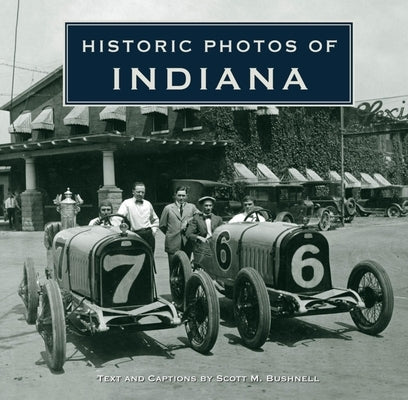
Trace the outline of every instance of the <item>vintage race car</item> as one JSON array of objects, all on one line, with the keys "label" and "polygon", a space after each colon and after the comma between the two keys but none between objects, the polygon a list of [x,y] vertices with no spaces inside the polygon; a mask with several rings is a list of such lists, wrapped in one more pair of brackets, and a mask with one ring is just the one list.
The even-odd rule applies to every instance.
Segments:
[{"label": "vintage race car", "polygon": [[36,323],[37,330],[44,339],[48,365],[53,370],[61,370],[64,364],[66,351],[66,322],[79,333],[92,334],[116,329],[150,330],[172,328],[184,323],[191,347],[200,353],[208,353],[217,340],[219,321],[219,307],[216,292],[212,281],[203,270],[190,275],[186,285],[183,312],[177,310],[174,304],[157,295],[155,283],[155,263],[152,251],[148,244],[135,233],[126,230],[127,224],[116,227],[91,226],[70,228],[59,231],[59,223],[49,223],[45,229],[45,243],[48,250],[48,262],[45,282],[39,282],[32,259],[28,258],[24,264],[22,281],[19,288],[19,293],[26,305],[26,318],[28,323]]},{"label": "vintage race car", "polygon": [[261,347],[268,337],[272,317],[292,317],[321,314],[349,312],[358,329],[370,335],[376,335],[385,329],[389,323],[393,312],[393,291],[388,275],[380,265],[373,261],[362,261],[354,267],[348,280],[347,289],[333,287],[329,259],[329,248],[327,240],[321,233],[306,227],[283,222],[244,222],[222,225],[215,230],[211,239],[205,244],[196,246],[192,267],[184,253],[178,252],[171,272],[172,294],[176,301],[181,301],[185,282],[194,271],[205,270],[215,282],[218,290],[233,300],[233,309],[236,323],[244,344],[251,348]]}]

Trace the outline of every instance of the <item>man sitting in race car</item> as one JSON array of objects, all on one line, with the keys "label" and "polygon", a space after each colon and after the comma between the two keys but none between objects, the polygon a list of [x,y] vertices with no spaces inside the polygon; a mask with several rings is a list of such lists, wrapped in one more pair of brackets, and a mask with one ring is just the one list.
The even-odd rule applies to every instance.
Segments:
[{"label": "man sitting in race car", "polygon": [[92,226],[96,225],[109,226],[115,226],[120,225],[120,221],[118,221],[116,217],[110,218],[106,218],[113,213],[113,207],[111,202],[107,200],[105,200],[100,203],[99,208],[99,215],[98,217],[91,220],[88,225]]},{"label": "man sitting in race car", "polygon": [[[254,199],[250,196],[248,195],[243,198],[244,211],[234,216],[229,222],[230,223],[243,222],[245,219],[251,212],[256,211],[256,206],[255,208]],[[252,222],[264,222],[265,218],[261,215],[258,213],[254,213],[245,221]]]},{"label": "man sitting in race car", "polygon": [[200,242],[205,243],[208,239],[212,237],[213,231],[219,226],[223,224],[222,218],[212,213],[213,207],[216,200],[212,197],[208,196],[204,196],[198,200],[199,203],[202,207],[203,212],[195,214],[189,224],[186,231],[186,237],[194,243]]}]

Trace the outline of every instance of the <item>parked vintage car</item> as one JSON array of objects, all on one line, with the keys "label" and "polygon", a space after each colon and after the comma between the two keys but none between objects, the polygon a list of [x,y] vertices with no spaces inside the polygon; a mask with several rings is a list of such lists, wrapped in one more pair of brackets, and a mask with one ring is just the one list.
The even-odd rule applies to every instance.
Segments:
[{"label": "parked vintage car", "polygon": [[236,214],[241,207],[241,203],[232,199],[232,189],[230,185],[215,181],[192,179],[172,179],[173,193],[178,186],[186,186],[188,189],[188,201],[198,205],[198,200],[204,196],[210,196],[216,199],[216,202],[214,206],[214,214],[221,216],[225,220],[229,220],[235,214]]},{"label": "parked vintage car", "polygon": [[[303,194],[304,198],[309,200],[321,207],[327,208],[334,216],[336,220],[339,220],[341,215],[341,184],[337,182],[321,180],[317,181],[311,181],[301,182],[304,190]],[[356,214],[356,200],[352,197],[347,197],[344,202],[344,218],[345,222],[351,222],[354,218]]]},{"label": "parked vintage car", "polygon": [[252,349],[262,346],[268,337],[271,325],[271,317],[293,317],[322,314],[349,312],[358,329],[367,334],[376,335],[385,329],[391,320],[393,309],[393,292],[389,278],[385,270],[378,263],[368,260],[360,262],[353,268],[348,280],[347,289],[332,287],[328,240],[316,230],[282,222],[242,222],[222,225],[215,230],[211,239],[205,244],[196,246],[192,266],[183,251],[176,253],[177,260],[172,271],[173,289],[174,296],[182,297],[185,280],[195,271],[205,270],[215,282],[218,290],[233,300],[233,311],[238,329],[244,344]]},{"label": "parked vintage car", "polygon": [[394,185],[386,186],[374,188],[361,188],[360,197],[357,202],[357,211],[362,216],[367,216],[371,214],[375,214],[384,215],[393,218],[399,217],[408,214],[408,186]]},{"label": "parked vintage car", "polygon": [[191,347],[201,353],[208,353],[217,340],[219,321],[219,307],[214,286],[211,280],[203,270],[190,274],[185,286],[183,310],[177,310],[174,304],[157,295],[155,283],[155,263],[152,251],[148,244],[136,234],[127,230],[128,222],[120,227],[91,226],[70,228],[59,231],[60,223],[49,223],[45,229],[45,242],[49,255],[45,282],[39,282],[32,258],[27,258],[23,270],[23,279],[19,288],[19,293],[25,303],[27,323],[35,323],[38,331],[44,340],[48,365],[53,370],[61,370],[64,364],[66,351],[66,324],[79,333],[92,334],[118,329],[150,330],[171,328],[184,324]]},{"label": "parked vintage car", "polygon": [[311,200],[303,198],[303,185],[292,183],[285,184],[279,183],[267,183],[262,182],[258,183],[247,184],[246,189],[247,194],[254,198],[256,205],[271,211],[273,220],[303,224],[306,217],[308,224],[316,226],[321,230],[325,231],[329,229],[331,225],[331,220],[329,210],[323,207],[316,207]]}]

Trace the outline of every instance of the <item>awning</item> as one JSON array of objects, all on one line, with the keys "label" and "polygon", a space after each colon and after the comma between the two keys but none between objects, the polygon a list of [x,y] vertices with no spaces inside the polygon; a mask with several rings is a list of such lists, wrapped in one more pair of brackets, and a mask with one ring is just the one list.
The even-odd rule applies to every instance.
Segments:
[{"label": "awning", "polygon": [[14,122],[10,125],[8,129],[9,133],[31,133],[31,112],[27,112],[20,114]]},{"label": "awning", "polygon": [[119,120],[125,122],[126,122],[126,107],[122,106],[107,106],[99,113],[100,120],[111,120],[109,119],[115,120]]},{"label": "awning", "polygon": [[53,109],[51,108],[45,108],[35,119],[31,124],[31,128],[34,129],[54,130],[53,115]]},{"label": "awning", "polygon": [[301,182],[306,182],[309,180],[301,174],[296,168],[288,168],[288,172],[289,178],[290,181]]},{"label": "awning", "polygon": [[384,176],[379,173],[374,173],[373,175],[375,180],[382,186],[390,186],[392,185]]},{"label": "awning", "polygon": [[375,188],[380,187],[380,184],[368,174],[366,173],[360,173],[362,180],[361,179],[362,188]]},{"label": "awning", "polygon": [[313,181],[323,181],[323,180],[314,170],[307,168],[306,169],[306,176],[308,180]]},{"label": "awning", "polygon": [[173,111],[179,111],[187,109],[195,110],[200,111],[200,107],[198,106],[192,106],[186,105],[188,106],[178,106],[172,107]]},{"label": "awning", "polygon": [[256,106],[239,106],[235,107],[232,107],[232,111],[257,111],[258,107]]},{"label": "awning", "polygon": [[159,113],[163,114],[167,116],[168,115],[168,111],[167,107],[153,106],[144,106],[139,108],[141,109],[141,114],[148,114],[156,112]]},{"label": "awning", "polygon": [[245,164],[241,163],[233,163],[234,171],[234,182],[256,182],[257,178],[255,174],[250,170],[248,168]]},{"label": "awning", "polygon": [[88,126],[89,128],[89,108],[86,106],[77,106],[72,109],[69,113],[63,120],[64,125],[75,125]]},{"label": "awning", "polygon": [[257,163],[257,176],[259,180],[276,183],[280,183],[280,180],[266,165],[261,163]]},{"label": "awning", "polygon": [[277,107],[273,106],[270,106],[266,107],[259,107],[257,111],[257,115],[261,116],[266,115],[279,115],[279,110]]}]

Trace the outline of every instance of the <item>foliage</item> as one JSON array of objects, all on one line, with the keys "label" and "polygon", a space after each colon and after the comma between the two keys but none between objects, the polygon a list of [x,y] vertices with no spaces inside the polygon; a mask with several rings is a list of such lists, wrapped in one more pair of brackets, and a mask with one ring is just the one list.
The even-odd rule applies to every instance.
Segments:
[{"label": "foliage", "polygon": [[[226,149],[226,160],[220,171],[220,181],[233,182],[233,162],[242,162],[255,173],[257,162],[265,163],[277,176],[283,176],[289,167],[296,167],[302,172],[307,168],[311,168],[324,178],[327,178],[329,170],[341,171],[341,162],[340,109],[331,107],[324,108],[312,107],[291,107],[279,108],[279,116],[260,116],[252,111],[233,111],[226,107],[208,108],[202,109],[201,118],[208,131],[202,135],[218,139],[227,139],[232,142]],[[358,137],[345,136],[344,141],[344,168],[359,177],[359,172],[380,172],[394,183],[405,181],[408,176],[404,157],[408,150],[408,139],[400,140],[399,135],[395,134],[392,139],[394,152],[390,163],[379,149],[378,137],[374,135]],[[346,121],[352,120],[346,111]],[[241,191],[237,186],[236,191]]]}]

